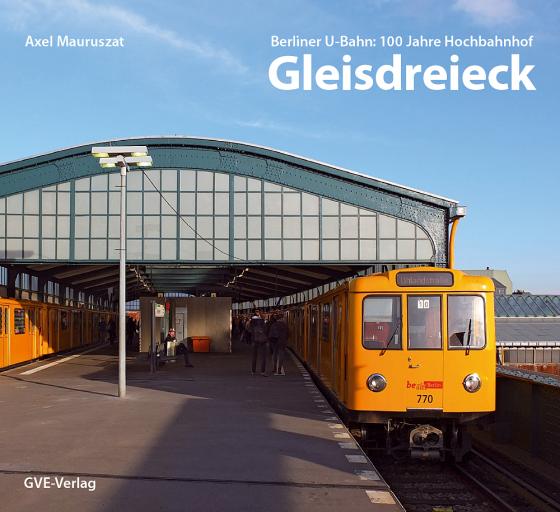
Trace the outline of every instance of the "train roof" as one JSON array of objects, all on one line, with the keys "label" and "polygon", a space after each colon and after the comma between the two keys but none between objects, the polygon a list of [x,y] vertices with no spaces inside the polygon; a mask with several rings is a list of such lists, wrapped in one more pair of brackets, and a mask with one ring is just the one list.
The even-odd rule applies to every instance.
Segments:
[{"label": "train roof", "polygon": [[363,293],[381,291],[393,291],[397,290],[408,291],[443,291],[447,290],[460,291],[494,292],[494,285],[493,280],[485,276],[479,276],[467,274],[459,270],[453,269],[433,267],[417,267],[389,271],[382,273],[374,274],[353,279],[348,284],[349,291],[355,293]]}]

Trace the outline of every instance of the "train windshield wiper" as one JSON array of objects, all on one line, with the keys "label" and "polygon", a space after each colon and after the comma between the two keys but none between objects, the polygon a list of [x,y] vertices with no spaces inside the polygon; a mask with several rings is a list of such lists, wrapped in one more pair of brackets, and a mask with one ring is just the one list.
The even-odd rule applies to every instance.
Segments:
[{"label": "train windshield wiper", "polygon": [[470,351],[470,346],[472,331],[472,318],[470,318],[468,323],[467,332],[467,337],[465,345],[465,355],[469,355]]},{"label": "train windshield wiper", "polygon": [[380,355],[384,355],[384,354],[388,348],[388,347],[392,341],[399,330],[401,324],[397,323],[391,334],[391,335],[386,342],[380,353]]}]

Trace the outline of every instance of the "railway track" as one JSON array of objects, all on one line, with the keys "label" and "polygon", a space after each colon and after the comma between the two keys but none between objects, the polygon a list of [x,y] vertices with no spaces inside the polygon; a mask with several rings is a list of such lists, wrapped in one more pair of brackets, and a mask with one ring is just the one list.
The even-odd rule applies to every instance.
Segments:
[{"label": "railway track", "polygon": [[465,463],[457,464],[429,461],[403,460],[397,461],[390,457],[369,452],[371,459],[408,512],[549,512],[560,511],[560,488],[556,483],[534,474],[527,478],[520,476],[521,467],[513,468],[501,460],[494,460],[474,449]]},{"label": "railway track", "polygon": [[369,453],[372,461],[381,474],[408,512],[502,512],[504,509],[482,489],[472,481],[467,479],[450,464],[434,461],[408,460],[396,461],[391,457]]},{"label": "railway track", "polygon": [[457,465],[456,469],[479,486],[487,487],[486,493],[493,494],[497,501],[501,501],[504,509],[512,512],[525,511],[560,511],[560,483],[549,480],[547,476],[538,474],[534,471],[495,453],[483,453],[477,449],[473,449],[467,461],[463,464]]}]

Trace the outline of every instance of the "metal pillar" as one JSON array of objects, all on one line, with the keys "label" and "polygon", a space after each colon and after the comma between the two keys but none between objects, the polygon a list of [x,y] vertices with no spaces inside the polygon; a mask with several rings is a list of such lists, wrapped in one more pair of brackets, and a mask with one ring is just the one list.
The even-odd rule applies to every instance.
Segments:
[{"label": "metal pillar", "polygon": [[156,335],[157,331],[156,328],[156,324],[155,311],[156,303],[153,299],[151,302],[151,321],[150,325],[151,329],[150,344],[150,369],[151,373],[155,373],[157,369],[157,350]]},{"label": "metal pillar", "polygon": [[119,373],[118,396],[123,399],[126,395],[126,299],[126,195],[127,165],[123,163],[120,167],[120,174],[121,178],[120,183],[121,192],[120,227],[119,276],[119,338],[118,342],[119,346]]}]

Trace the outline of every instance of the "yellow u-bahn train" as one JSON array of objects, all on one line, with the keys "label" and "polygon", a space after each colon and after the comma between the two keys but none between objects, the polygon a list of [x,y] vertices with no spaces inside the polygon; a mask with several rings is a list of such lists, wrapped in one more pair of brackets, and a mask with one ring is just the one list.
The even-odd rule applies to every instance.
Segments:
[{"label": "yellow u-bahn train", "polygon": [[108,323],[111,318],[116,316],[114,312],[93,310],[25,300],[0,298],[0,369],[12,366],[56,353],[98,342],[105,341],[106,331],[102,331],[98,326]]},{"label": "yellow u-bahn train", "polygon": [[288,312],[291,345],[322,385],[346,422],[359,434],[364,442],[395,453],[404,449],[415,457],[425,458],[440,457],[450,453],[459,460],[468,448],[468,442],[463,427],[465,423],[492,412],[495,407],[495,360],[494,284],[490,278],[468,275],[460,271],[427,267],[404,269],[356,278]]}]

